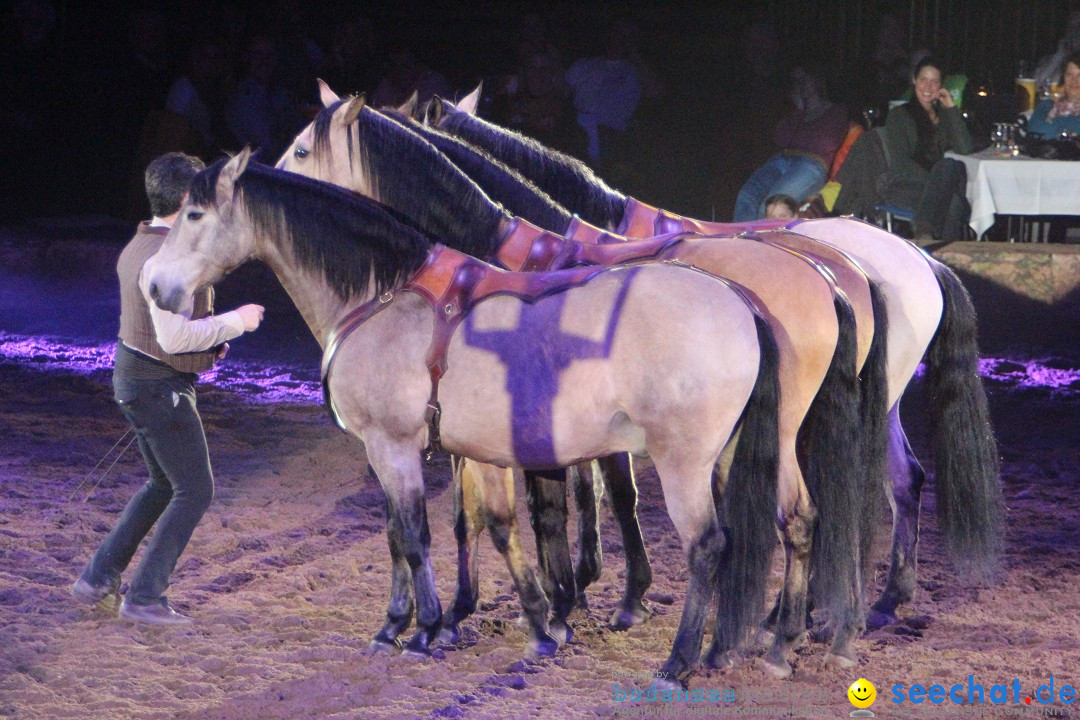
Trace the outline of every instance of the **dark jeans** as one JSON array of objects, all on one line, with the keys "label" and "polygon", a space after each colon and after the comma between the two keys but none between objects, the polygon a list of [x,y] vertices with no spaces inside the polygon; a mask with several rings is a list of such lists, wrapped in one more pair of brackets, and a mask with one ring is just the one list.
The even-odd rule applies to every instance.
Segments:
[{"label": "dark jeans", "polygon": [[194,529],[212,500],[214,487],[203,426],[196,408],[196,398],[190,375],[179,374],[167,379],[128,379],[114,372],[114,395],[120,410],[135,428],[139,445],[151,478],[130,500],[115,527],[102,544],[83,573],[83,579],[98,586],[117,582],[143,539],[157,521],[157,528],[131,580],[126,599],[130,604],[143,605],[159,602],[169,584],[169,578]]},{"label": "dark jeans", "polygon": [[915,230],[917,234],[932,234],[938,241],[949,242],[963,240],[966,236],[965,226],[970,218],[970,205],[966,198],[966,168],[962,162],[949,158],[945,158],[934,165],[925,181],[919,179],[901,176],[892,179],[885,191],[884,198],[886,202],[915,210]]}]

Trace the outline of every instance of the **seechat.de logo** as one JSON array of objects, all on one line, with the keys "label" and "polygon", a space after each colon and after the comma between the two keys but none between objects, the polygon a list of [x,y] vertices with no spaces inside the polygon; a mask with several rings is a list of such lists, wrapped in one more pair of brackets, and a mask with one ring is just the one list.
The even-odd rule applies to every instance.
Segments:
[{"label": "seechat.de logo", "polygon": [[875,717],[874,713],[868,709],[876,701],[876,689],[874,685],[864,678],[860,678],[850,685],[847,692],[848,698],[851,703],[856,709],[850,713],[850,717]]}]

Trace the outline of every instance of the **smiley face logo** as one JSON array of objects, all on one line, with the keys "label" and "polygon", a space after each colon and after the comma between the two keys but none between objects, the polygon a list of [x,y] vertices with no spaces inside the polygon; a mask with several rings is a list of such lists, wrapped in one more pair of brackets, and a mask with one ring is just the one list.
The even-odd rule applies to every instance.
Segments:
[{"label": "smiley face logo", "polygon": [[860,678],[851,685],[848,689],[848,696],[849,700],[853,706],[860,709],[864,709],[869,707],[876,701],[876,689],[874,685],[864,678]]}]

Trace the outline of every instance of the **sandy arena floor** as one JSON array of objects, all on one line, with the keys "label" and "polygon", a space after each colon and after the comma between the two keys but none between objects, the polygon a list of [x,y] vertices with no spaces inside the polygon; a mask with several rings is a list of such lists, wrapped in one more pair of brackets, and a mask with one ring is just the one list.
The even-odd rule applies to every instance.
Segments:
[{"label": "sandy arena floor", "polygon": [[[647,623],[622,634],[604,626],[623,586],[619,534],[605,507],[603,578],[588,591],[590,609],[574,615],[576,638],[551,661],[521,663],[527,637],[514,622],[519,608],[503,563],[486,538],[481,545],[481,610],[467,622],[460,646],[440,648],[428,662],[368,653],[366,646],[382,620],[390,584],[381,490],[367,473],[363,447],[332,427],[315,392],[316,354],[281,297],[258,271],[239,278],[218,307],[229,307],[229,299],[264,299],[271,308],[259,338],[238,341],[222,370],[199,388],[218,492],[175,572],[169,598],[198,621],[183,629],[145,629],[85,608],[68,597],[69,587],[132,493],[146,477],[135,447],[124,453],[98,488],[85,499],[95,477],[74,492],[126,427],[111,400],[108,369],[117,308],[111,268],[121,243],[5,238],[0,254],[0,717],[49,720],[68,718],[556,718],[612,717],[658,706],[613,701],[613,678],[657,669],[671,647],[685,586],[684,562],[650,465],[640,464],[641,516],[656,579],[648,597],[655,614]],[[969,674],[986,687],[1019,679],[1025,696],[1054,677],[1055,686],[1080,686],[1080,359],[1074,347],[1056,357],[992,359],[985,363],[1008,503],[1008,534],[1000,582],[983,589],[957,584],[942,554],[934,519],[932,482],[925,496],[918,598],[902,611],[902,623],[873,632],[857,643],[861,666],[851,673],[830,672],[822,664],[825,646],[809,642],[798,650],[794,678],[781,682],[764,676],[753,655],[733,672],[697,672],[691,689],[737,688],[739,703],[664,703],[663,717],[728,716],[736,705],[763,717],[846,717],[852,709],[845,690],[860,674],[878,686],[877,717],[916,717],[889,701],[893,684],[966,684]],[[444,608],[452,598],[455,560],[447,460],[442,456],[427,465],[433,556]],[[922,400],[915,385],[904,407],[915,449],[929,466]],[[873,583],[875,596],[885,572],[884,551]]]}]

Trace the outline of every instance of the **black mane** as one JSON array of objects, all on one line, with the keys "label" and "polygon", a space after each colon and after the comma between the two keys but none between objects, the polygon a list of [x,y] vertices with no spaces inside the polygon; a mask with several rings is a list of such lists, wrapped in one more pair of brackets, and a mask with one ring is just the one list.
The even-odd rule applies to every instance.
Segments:
[{"label": "black mane", "polygon": [[[486,258],[494,253],[500,240],[498,231],[500,220],[510,219],[505,210],[490,199],[477,185],[427,141],[401,125],[365,106],[348,133],[347,148],[351,165],[362,153],[381,202],[399,212],[430,236],[449,246],[476,257]],[[319,112],[313,127],[315,160],[329,152],[330,120],[344,100]]]},{"label": "black mane", "polygon": [[591,223],[600,227],[616,227],[621,223],[628,198],[607,185],[583,162],[545,146],[533,139],[463,112],[450,112],[441,122],[440,129],[484,150],[502,162],[516,170],[549,194],[557,202]]},{"label": "black mane", "polygon": [[566,232],[572,219],[571,213],[557,203],[546,193],[516,171],[506,166],[479,148],[473,146],[456,137],[433,129],[420,126],[396,111],[383,109],[379,111],[422,137],[433,145],[480,186],[491,197],[512,213],[542,228],[562,234]]},{"label": "black mane", "polygon": [[[402,223],[377,202],[335,186],[250,161],[236,183],[234,194],[258,232],[267,234],[275,243],[287,242],[296,261],[302,267],[321,272],[334,292],[343,299],[367,294],[372,277],[375,282],[374,293],[379,294],[402,284],[422,265],[431,247],[430,241],[418,231]],[[222,160],[196,175],[191,185],[190,198],[194,205],[208,206],[215,203],[218,178],[226,161]]]}]

